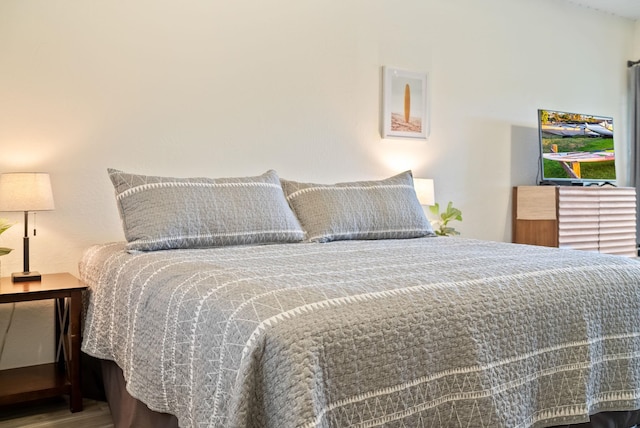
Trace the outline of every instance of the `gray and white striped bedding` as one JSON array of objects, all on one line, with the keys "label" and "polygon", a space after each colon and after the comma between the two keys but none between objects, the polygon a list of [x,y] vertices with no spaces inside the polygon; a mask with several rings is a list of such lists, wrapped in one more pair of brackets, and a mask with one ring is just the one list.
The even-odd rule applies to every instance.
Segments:
[{"label": "gray and white striped bedding", "polygon": [[129,392],[155,410],[176,415],[182,427],[538,427],[583,422],[594,412],[640,409],[640,263],[626,258],[565,250],[455,238],[304,243],[127,253],[123,242],[87,248],[80,264],[81,277],[91,287],[82,348],[87,354],[114,361],[123,369]]}]

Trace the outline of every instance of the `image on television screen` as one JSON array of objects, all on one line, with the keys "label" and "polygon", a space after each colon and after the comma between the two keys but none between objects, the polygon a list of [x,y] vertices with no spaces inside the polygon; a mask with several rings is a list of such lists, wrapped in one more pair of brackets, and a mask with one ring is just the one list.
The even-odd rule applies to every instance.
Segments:
[{"label": "image on television screen", "polygon": [[539,109],[538,114],[538,122],[541,148],[542,170],[543,180],[552,181],[560,180],[577,181],[602,181],[611,182],[616,180],[614,145],[613,118],[609,117]]}]

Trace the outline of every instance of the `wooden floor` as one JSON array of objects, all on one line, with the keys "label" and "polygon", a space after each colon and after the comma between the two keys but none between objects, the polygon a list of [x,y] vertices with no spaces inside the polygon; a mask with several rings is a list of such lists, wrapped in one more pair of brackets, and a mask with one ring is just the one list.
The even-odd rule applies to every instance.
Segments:
[{"label": "wooden floor", "polygon": [[84,410],[80,412],[70,413],[68,402],[62,399],[36,404],[16,406],[8,409],[0,407],[0,428],[114,428],[109,407],[106,402],[83,399]]}]

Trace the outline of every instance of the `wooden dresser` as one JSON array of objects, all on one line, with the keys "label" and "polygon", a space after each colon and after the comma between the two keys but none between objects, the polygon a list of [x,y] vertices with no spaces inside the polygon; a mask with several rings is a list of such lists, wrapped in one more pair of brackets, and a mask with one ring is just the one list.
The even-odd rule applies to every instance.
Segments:
[{"label": "wooden dresser", "polygon": [[632,257],[637,256],[636,230],[636,188],[624,187],[600,187],[554,186],[518,186],[513,189],[513,242],[527,244],[595,251]]}]

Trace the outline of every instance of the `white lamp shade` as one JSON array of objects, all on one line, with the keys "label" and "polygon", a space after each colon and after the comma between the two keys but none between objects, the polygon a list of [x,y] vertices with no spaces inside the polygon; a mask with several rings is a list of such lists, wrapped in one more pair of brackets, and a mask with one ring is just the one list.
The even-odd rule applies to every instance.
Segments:
[{"label": "white lamp shade", "polygon": [[414,178],[414,188],[419,201],[421,205],[431,206],[435,204],[434,180],[432,179]]},{"label": "white lamp shade", "polygon": [[31,211],[54,210],[54,203],[49,173],[6,173],[0,175],[0,211]]}]

